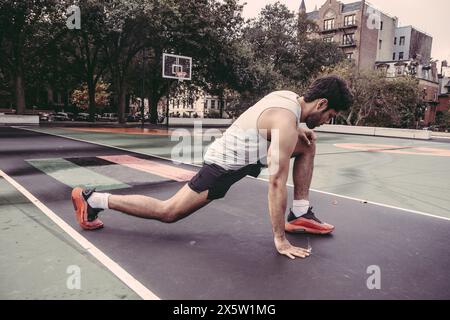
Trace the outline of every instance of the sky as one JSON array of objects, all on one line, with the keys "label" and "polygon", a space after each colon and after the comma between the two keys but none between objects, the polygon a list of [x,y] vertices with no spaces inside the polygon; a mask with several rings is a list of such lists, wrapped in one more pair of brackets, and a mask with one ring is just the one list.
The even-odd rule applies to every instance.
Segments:
[{"label": "sky", "polygon": [[[376,8],[388,14],[399,18],[400,26],[412,25],[417,28],[431,35],[433,39],[432,58],[442,61],[446,60],[450,63],[450,0],[370,0],[369,2]],[[257,17],[260,11],[265,5],[277,2],[276,0],[241,0],[241,4],[245,2],[248,4],[244,7],[244,17],[249,18]],[[327,0],[305,0],[307,12],[313,11],[317,4],[318,9]],[[302,0],[277,0],[280,2],[284,4],[290,9],[297,12]],[[343,0],[342,3],[350,3],[358,0]]]}]

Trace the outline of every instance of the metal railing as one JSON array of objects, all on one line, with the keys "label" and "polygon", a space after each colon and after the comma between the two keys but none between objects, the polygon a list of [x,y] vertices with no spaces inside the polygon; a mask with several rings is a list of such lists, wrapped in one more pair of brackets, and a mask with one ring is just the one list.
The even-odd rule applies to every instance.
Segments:
[{"label": "metal railing", "polygon": [[325,32],[323,33],[336,31],[344,29],[359,27],[359,21],[354,21],[356,22],[348,23],[344,23],[342,22],[336,23],[332,26],[328,26],[326,29],[323,23],[322,24],[320,27],[320,32]]},{"label": "metal railing", "polygon": [[357,40],[352,40],[354,41],[343,41],[338,45],[341,47],[348,47],[357,46]]}]

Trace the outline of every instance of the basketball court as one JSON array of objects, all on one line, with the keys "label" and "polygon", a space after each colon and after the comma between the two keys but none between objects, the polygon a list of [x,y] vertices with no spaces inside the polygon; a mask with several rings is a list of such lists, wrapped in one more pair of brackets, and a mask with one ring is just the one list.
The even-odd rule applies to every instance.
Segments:
[{"label": "basketball court", "polygon": [[[291,260],[277,254],[273,242],[267,208],[267,173],[263,172],[258,179],[248,177],[233,186],[225,198],[214,202],[187,219],[171,225],[132,217],[107,210],[101,216],[106,228],[93,232],[83,231],[76,222],[70,196],[72,187],[82,185],[117,194],[143,194],[167,200],[198,171],[201,158],[192,157],[191,165],[170,162],[171,149],[176,144],[165,131],[120,132],[116,129],[91,130],[83,128],[0,127],[0,204],[2,235],[1,263],[2,268],[0,297],[7,299],[261,299],[450,299],[450,252],[449,143],[320,133],[311,202],[320,218],[337,226],[332,236],[288,235],[289,240],[297,246],[312,246],[312,255],[306,259]],[[366,285],[373,265],[380,270],[381,288],[372,290]],[[71,269],[79,267],[81,288],[73,290],[67,287]],[[292,201],[292,186],[290,181],[288,204]]]}]

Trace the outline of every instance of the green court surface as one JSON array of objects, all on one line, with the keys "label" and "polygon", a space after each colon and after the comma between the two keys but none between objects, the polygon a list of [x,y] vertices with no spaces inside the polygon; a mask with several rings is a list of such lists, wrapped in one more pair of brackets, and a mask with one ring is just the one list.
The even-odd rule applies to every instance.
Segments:
[{"label": "green court surface", "polygon": [[57,180],[73,188],[81,185],[87,188],[95,188],[100,191],[105,190],[111,190],[129,188],[130,186],[119,181],[111,177],[106,176],[85,168],[82,168],[64,159],[54,158],[50,159],[27,160],[28,163]]},{"label": "green court surface", "polygon": [[[450,147],[450,143],[441,142],[338,134],[318,133],[317,153],[312,188],[316,190],[369,201],[450,218]],[[140,135],[136,134],[84,132],[61,128],[34,128],[34,130],[121,148],[146,154],[170,158],[173,147],[178,144],[179,140],[171,141],[171,137],[159,135]],[[369,152],[362,150],[347,149],[335,146],[337,144],[354,144],[387,145],[397,153],[385,152]],[[201,150],[192,150],[198,156],[189,158],[191,163],[202,164]],[[440,151],[444,155],[438,155],[428,152],[417,152],[416,148],[425,148]],[[267,171],[263,171],[260,178],[268,179]],[[211,141],[207,138],[203,144],[204,150]],[[291,176],[288,182],[292,184]]]},{"label": "green court surface", "polygon": [[[443,217],[450,218],[450,143],[323,133],[319,133],[312,188],[316,191],[334,194],[334,196],[320,197],[331,203],[320,203],[325,207],[336,208],[336,220],[340,209],[340,202],[349,202],[341,197],[350,197]],[[7,181],[0,177],[0,223],[1,231],[0,266],[0,299],[141,299],[138,295],[85,249],[57,225]],[[141,186],[150,183],[156,186],[165,179],[151,173],[137,171],[118,164],[105,164],[100,161],[97,153],[83,157],[79,148],[69,149],[62,155],[57,152],[68,140],[54,139],[56,144],[41,150],[37,144],[29,145],[33,152],[25,161],[39,171],[70,188],[78,185],[97,186],[99,190],[109,190],[120,193],[126,189],[139,191]],[[167,135],[79,131],[66,128],[38,128],[32,126],[31,130],[118,148],[117,152],[108,148],[108,155],[122,155],[125,150],[167,158],[172,158],[172,152],[179,142],[179,138],[173,139]],[[212,140],[207,137],[200,148],[195,149],[185,158],[186,162],[202,164],[202,154]],[[80,288],[70,288],[67,283],[73,283],[73,268],[80,271]],[[267,198],[267,194],[261,194],[256,198],[248,199],[249,203]],[[268,180],[268,172],[264,169],[259,179]],[[13,145],[12,152],[22,152],[20,145]],[[16,175],[28,174],[19,170]],[[376,210],[384,211],[382,207],[375,206]],[[440,224],[441,220],[430,218]],[[291,175],[288,182],[292,184]]]},{"label": "green court surface", "polygon": [[0,239],[0,298],[5,300],[28,299],[50,300],[55,299],[106,299],[110,300],[139,299],[137,295],[86,251],[4,179],[0,177],[0,224],[1,228]]}]

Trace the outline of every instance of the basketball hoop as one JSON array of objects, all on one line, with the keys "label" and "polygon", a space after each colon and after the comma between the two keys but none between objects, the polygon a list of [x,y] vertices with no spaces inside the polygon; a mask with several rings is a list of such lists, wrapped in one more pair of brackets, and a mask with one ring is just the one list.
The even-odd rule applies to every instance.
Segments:
[{"label": "basketball hoop", "polygon": [[192,79],[192,58],[190,57],[183,56],[165,53],[163,53],[163,59],[162,68],[163,66],[162,74],[163,78],[175,79],[181,81],[188,81]]},{"label": "basketball hoop", "polygon": [[188,72],[186,72],[180,71],[182,72],[177,72],[175,73],[177,78],[178,78],[179,83],[180,82],[183,82],[186,77],[187,73]]}]

